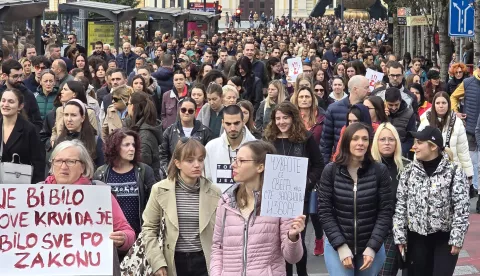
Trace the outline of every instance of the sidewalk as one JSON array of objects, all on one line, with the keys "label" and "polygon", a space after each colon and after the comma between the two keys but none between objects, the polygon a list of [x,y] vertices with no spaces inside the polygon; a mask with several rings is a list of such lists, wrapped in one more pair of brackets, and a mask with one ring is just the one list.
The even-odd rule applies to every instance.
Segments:
[{"label": "sidewalk", "polygon": [[480,214],[475,214],[476,199],[472,199],[470,202],[471,206],[470,211],[470,225],[465,240],[463,249],[460,254],[459,259],[457,263],[457,267],[454,275],[480,275]]}]

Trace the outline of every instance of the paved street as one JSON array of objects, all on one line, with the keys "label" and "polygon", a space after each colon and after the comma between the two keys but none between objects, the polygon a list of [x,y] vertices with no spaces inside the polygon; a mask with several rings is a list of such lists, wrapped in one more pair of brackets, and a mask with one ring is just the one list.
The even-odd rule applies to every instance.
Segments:
[{"label": "paved street", "polygon": [[[475,209],[476,199],[471,199],[471,205],[470,226],[467,235],[463,250],[461,252],[457,263],[457,267],[454,275],[480,275],[480,214],[475,214]],[[313,227],[310,222],[307,228],[307,235],[308,265],[308,270],[309,276],[324,276],[329,275],[325,266],[324,257],[322,256],[313,256],[314,239]],[[397,274],[400,276],[401,273]]]}]

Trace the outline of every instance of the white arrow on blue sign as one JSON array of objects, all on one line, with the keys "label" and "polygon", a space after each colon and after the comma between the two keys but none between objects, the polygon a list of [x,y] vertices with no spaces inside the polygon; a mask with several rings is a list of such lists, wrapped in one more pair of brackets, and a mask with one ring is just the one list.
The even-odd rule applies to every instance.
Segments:
[{"label": "white arrow on blue sign", "polygon": [[454,37],[474,37],[474,27],[475,13],[473,5],[473,0],[450,0],[449,13],[449,36]]}]

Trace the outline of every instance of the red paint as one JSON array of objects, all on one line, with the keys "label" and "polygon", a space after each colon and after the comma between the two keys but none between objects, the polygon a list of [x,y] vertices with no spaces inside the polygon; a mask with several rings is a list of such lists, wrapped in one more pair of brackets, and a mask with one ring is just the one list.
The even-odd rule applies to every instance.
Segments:
[{"label": "red paint", "polygon": [[1,214],[0,217],[0,229],[13,228],[17,227],[17,226],[22,228],[30,226],[27,223],[28,216],[28,212],[20,212],[22,213],[10,214]]},{"label": "red paint", "polygon": [[[101,263],[101,257],[100,252],[82,251],[77,250],[76,252],[68,253],[63,256],[59,253],[55,253],[49,252],[47,256],[46,252],[45,254],[38,253],[34,255],[30,253],[25,252],[15,253],[16,256],[20,256],[18,261],[14,265],[14,267],[19,269],[32,268],[36,266],[40,266],[41,268],[48,267],[83,267],[98,267]],[[30,257],[34,258],[30,261]]]},{"label": "red paint", "polygon": [[12,204],[12,200],[13,202],[16,198],[12,195],[16,188],[7,188],[9,189],[2,188],[1,191],[0,195],[1,195],[0,205],[0,209],[4,209],[15,208],[16,206]]},{"label": "red paint", "polygon": [[82,232],[80,236],[81,240],[81,245],[83,246],[85,245],[85,241],[89,240],[89,243],[93,245],[94,247],[98,247],[103,241],[103,235],[97,232],[92,233],[90,232]]}]

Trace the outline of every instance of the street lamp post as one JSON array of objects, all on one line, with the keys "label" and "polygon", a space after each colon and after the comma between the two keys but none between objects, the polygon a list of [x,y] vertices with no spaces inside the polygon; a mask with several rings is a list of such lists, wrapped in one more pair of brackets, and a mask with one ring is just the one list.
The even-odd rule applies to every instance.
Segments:
[{"label": "street lamp post", "polygon": [[289,28],[291,32],[291,30],[293,25],[292,16],[292,9],[293,3],[292,5],[292,0],[289,0]]}]

